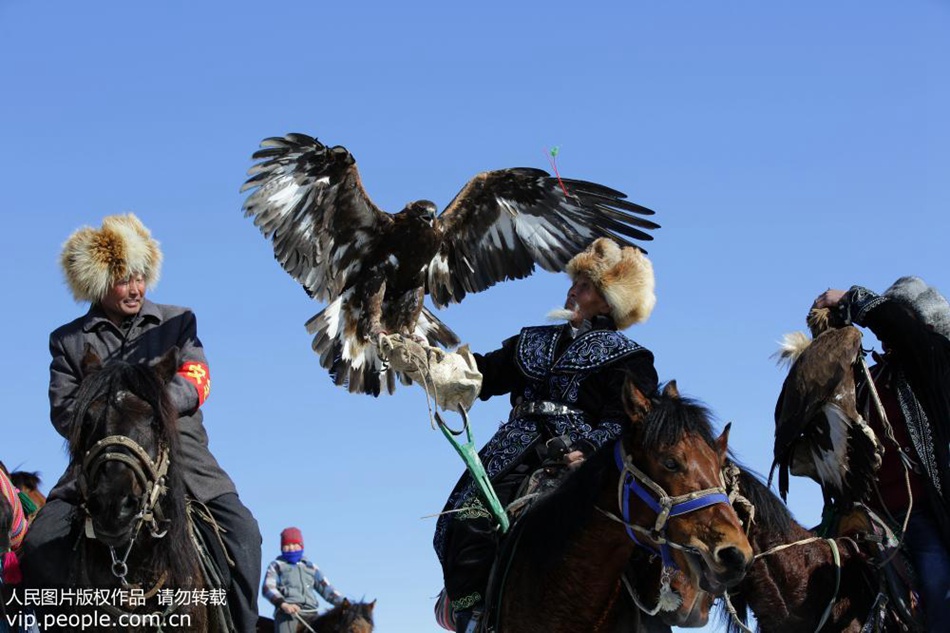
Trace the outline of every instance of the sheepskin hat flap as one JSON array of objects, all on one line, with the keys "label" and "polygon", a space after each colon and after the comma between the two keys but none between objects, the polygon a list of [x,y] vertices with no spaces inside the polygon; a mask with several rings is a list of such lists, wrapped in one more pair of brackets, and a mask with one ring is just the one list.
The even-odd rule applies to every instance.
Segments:
[{"label": "sheepskin hat flap", "polygon": [[884,292],[884,296],[901,303],[914,312],[919,319],[950,340],[950,304],[941,293],[918,277],[912,276],[906,276],[900,278]]},{"label": "sheepskin hat flap", "polygon": [[573,281],[580,274],[588,277],[610,306],[611,315],[619,330],[647,320],[655,305],[655,282],[652,264],[642,251],[632,246],[621,247],[611,238],[598,238],[584,251],[573,257],[565,268]]},{"label": "sheepskin hat flap", "polygon": [[96,303],[104,297],[115,282],[126,279],[133,274],[141,274],[145,277],[147,289],[153,288],[160,276],[162,254],[157,241],[151,237],[150,232],[133,213],[123,215],[111,215],[103,219],[101,228],[82,227],[73,233],[65,242],[60,256],[60,264],[64,272],[68,286],[76,300]]}]

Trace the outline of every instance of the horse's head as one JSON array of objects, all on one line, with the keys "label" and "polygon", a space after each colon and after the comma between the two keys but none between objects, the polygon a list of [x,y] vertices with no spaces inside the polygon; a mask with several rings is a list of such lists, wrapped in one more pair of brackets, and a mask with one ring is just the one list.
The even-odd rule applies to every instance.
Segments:
[{"label": "horse's head", "polygon": [[375,600],[369,603],[359,602],[354,603],[345,598],[342,603],[318,617],[311,619],[306,627],[303,623],[299,624],[297,630],[302,633],[309,631],[315,631],[319,633],[370,633],[374,630],[373,613],[376,601]]},{"label": "horse's head", "polygon": [[723,486],[722,470],[727,458],[728,425],[718,438],[713,438],[707,409],[694,401],[681,397],[673,381],[657,396],[647,397],[628,381],[623,400],[632,425],[622,440],[625,469],[620,496],[628,498],[625,512],[627,522],[640,527],[633,531],[638,541],[651,545],[659,551],[665,567],[678,569],[680,573],[672,573],[670,583],[683,600],[679,610],[666,613],[669,624],[697,626],[704,623],[711,602],[699,589],[717,595],[741,580],[752,562],[753,552],[736,512],[730,504]]},{"label": "horse's head", "polygon": [[113,548],[134,541],[136,531],[146,523],[156,532],[162,519],[154,513],[167,484],[169,457],[177,445],[176,416],[165,394],[164,386],[174,375],[177,368],[177,349],[173,349],[152,366],[114,362],[102,366],[93,352],[88,349],[83,364],[84,378],[77,393],[69,442],[72,467],[78,470],[77,475],[87,517],[87,534],[90,526],[98,540]]}]

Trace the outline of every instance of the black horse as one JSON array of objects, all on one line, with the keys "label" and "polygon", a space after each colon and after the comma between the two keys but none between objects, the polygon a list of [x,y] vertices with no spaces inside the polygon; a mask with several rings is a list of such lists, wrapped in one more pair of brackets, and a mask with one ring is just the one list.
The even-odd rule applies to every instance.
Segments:
[{"label": "black horse", "polygon": [[151,366],[114,361],[104,365],[89,351],[83,361],[84,379],[77,392],[68,444],[70,456],[69,474],[78,484],[80,499],[74,526],[75,541],[74,554],[65,567],[62,560],[40,560],[29,566],[26,582],[31,586],[75,589],[91,599],[63,600],[50,610],[71,628],[77,623],[85,630],[124,628],[132,630],[179,629],[194,631],[217,630],[228,621],[224,598],[226,583],[205,580],[216,568],[195,544],[205,539],[193,527],[178,466],[179,436],[176,411],[167,398],[164,387],[178,369],[178,349],[173,349]]}]

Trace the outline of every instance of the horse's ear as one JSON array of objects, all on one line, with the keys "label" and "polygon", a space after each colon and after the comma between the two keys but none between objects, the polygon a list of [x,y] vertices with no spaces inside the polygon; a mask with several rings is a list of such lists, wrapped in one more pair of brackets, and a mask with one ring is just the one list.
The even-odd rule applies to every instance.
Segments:
[{"label": "horse's ear", "polygon": [[623,393],[623,403],[625,411],[632,422],[639,423],[643,421],[651,408],[651,403],[649,399],[636,385],[633,380],[628,378],[625,382]]},{"label": "horse's ear", "polygon": [[663,395],[669,398],[676,399],[680,399],[680,393],[678,389],[677,384],[675,379],[668,381],[663,390]]},{"label": "horse's ear", "polygon": [[179,348],[175,345],[153,363],[153,368],[160,381],[164,384],[170,381],[177,373],[179,366]]},{"label": "horse's ear", "polygon": [[728,439],[731,427],[731,421],[725,425],[725,426],[722,432],[715,442],[716,449],[721,461],[724,463],[727,456],[728,444]]},{"label": "horse's ear", "polygon": [[102,368],[101,357],[96,353],[89,342],[85,343],[84,353],[80,365],[83,375],[89,375],[98,371]]}]

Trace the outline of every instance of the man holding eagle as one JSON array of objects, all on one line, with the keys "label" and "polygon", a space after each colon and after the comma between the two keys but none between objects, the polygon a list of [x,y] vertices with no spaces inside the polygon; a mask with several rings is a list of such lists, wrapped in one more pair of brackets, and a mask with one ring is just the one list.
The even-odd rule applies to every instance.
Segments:
[{"label": "man holding eagle", "polygon": [[[828,511],[845,513],[856,503],[863,503],[890,520],[891,525],[906,528],[897,532],[915,569],[928,631],[950,631],[950,303],[935,289],[917,277],[901,277],[881,295],[858,285],[845,290],[829,289],[817,296],[808,319],[815,338],[796,356],[776,408],[775,462],[783,495],[787,487],[787,471],[810,475],[822,485]],[[862,368],[861,334],[853,325],[869,328],[882,343],[883,354],[873,353],[875,364],[867,372]]]},{"label": "man holding eagle", "polygon": [[[511,503],[524,480],[541,465],[549,441],[565,447],[564,464],[578,464],[584,457],[620,434],[628,421],[621,400],[623,382],[630,378],[644,394],[655,392],[658,380],[651,353],[619,331],[647,319],[655,304],[653,268],[643,251],[627,239],[650,240],[652,210],[625,200],[623,193],[591,182],[558,178],[538,169],[516,168],[484,172],[472,178],[439,217],[434,202],[412,201],[397,215],[386,214],[372,204],[363,188],[352,155],[342,147],[329,148],[307,135],[292,134],[264,140],[245,187],[254,190],[243,207],[265,236],[272,240],[277,261],[315,298],[330,304],[306,325],[315,336],[313,346],[336,384],[377,396],[384,386],[391,393],[396,379],[419,382],[443,409],[469,408],[476,397],[510,396],[513,411],[479,454],[503,504]],[[563,309],[551,314],[567,323],[525,328],[492,353],[472,355],[466,347],[448,354],[434,346],[456,346],[460,339],[421,303],[427,293],[438,308],[502,281],[530,276],[536,265],[549,271],[567,271],[572,281]],[[472,478],[465,472],[450,496],[446,510],[438,522],[435,539],[456,631],[474,631],[497,546],[496,528],[477,498]],[[428,360],[422,366],[406,353],[405,341],[416,341]]]},{"label": "man holding eagle", "polygon": [[329,305],[306,323],[316,352],[335,383],[355,392],[377,395],[384,389],[392,393],[397,378],[406,383],[407,379],[380,359],[376,344],[381,333],[397,334],[424,339],[431,345],[456,346],[460,339],[422,304],[427,293],[438,308],[460,301],[469,293],[480,292],[501,281],[528,277],[537,267],[561,273],[570,259],[599,237],[608,237],[629,246],[629,239],[647,241],[658,225],[647,219],[654,211],[628,201],[621,192],[595,183],[556,177],[536,168],[513,168],[484,172],[471,179],[438,217],[436,204],[425,199],[412,202],[394,216],[383,211],[372,202],[362,184],[354,157],[343,146],[329,147],[302,133],[264,139],[242,190],[253,190],[244,203],[245,212],[273,244],[276,261],[314,298]]}]

